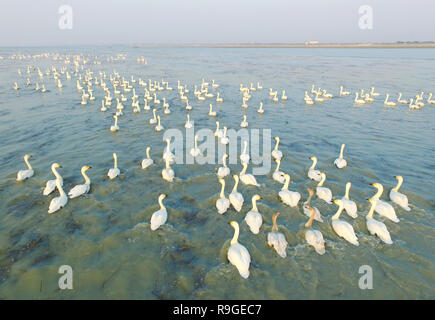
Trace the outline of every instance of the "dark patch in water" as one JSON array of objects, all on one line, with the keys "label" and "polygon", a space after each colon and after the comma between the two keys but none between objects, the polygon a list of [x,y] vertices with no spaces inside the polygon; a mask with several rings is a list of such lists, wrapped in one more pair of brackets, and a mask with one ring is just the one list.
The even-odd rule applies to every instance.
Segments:
[{"label": "dark patch in water", "polygon": [[36,258],[33,262],[31,266],[34,266],[42,262],[50,259],[54,257],[55,255],[51,253],[48,254],[44,255],[43,255]]},{"label": "dark patch in water", "polygon": [[82,225],[77,223],[73,221],[70,221],[65,224],[65,230],[69,233],[71,234],[78,230],[80,230],[82,229]]}]

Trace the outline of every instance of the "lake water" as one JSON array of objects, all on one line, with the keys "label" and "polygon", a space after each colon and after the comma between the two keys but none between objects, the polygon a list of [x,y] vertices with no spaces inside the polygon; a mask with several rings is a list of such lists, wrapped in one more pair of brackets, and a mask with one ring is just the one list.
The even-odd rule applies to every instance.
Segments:
[{"label": "lake water", "polygon": [[[435,299],[434,210],[435,108],[428,104],[419,110],[410,111],[405,104],[390,109],[383,106],[384,95],[389,92],[393,101],[401,91],[406,99],[435,90],[435,49],[340,49],[138,48],[114,46],[110,47],[36,48],[0,48],[0,130],[0,298],[59,299],[403,299]],[[96,101],[81,106],[75,76],[68,80],[62,75],[63,88],[59,91],[51,75],[45,76],[45,70],[53,65],[60,71],[64,61],[50,58],[12,60],[8,56],[18,53],[29,55],[43,53],[82,54],[89,59],[81,73],[90,68],[97,77],[101,69],[109,76],[114,70],[127,79],[167,80],[174,91],[158,91],[158,98],[166,97],[172,113],[167,116],[159,110],[164,127],[183,130],[187,111],[176,90],[177,80],[187,85],[195,128],[215,128],[216,119],[229,128],[238,129],[244,112],[251,128],[268,129],[281,138],[280,149],[284,155],[280,168],[291,175],[290,189],[303,194],[298,208],[290,208],[280,201],[278,195],[281,185],[273,180],[270,174],[256,177],[261,187],[238,185],[246,201],[240,214],[230,209],[223,215],[217,214],[215,203],[221,188],[214,171],[221,164],[172,164],[177,179],[170,184],[162,179],[163,132],[156,132],[148,122],[152,115],[151,111],[132,112],[129,92],[123,116],[119,120],[120,131],[114,134],[109,131],[114,105],[105,113],[98,111],[104,94],[101,87],[93,87]],[[314,197],[312,204],[322,212],[325,222],[312,224],[326,239],[326,254],[321,256],[305,243],[304,226],[306,219],[301,206],[307,197],[306,188],[317,184],[306,177],[311,155],[319,158],[318,168],[327,174],[326,186],[332,190],[334,198],[342,198],[347,180],[352,182],[350,196],[358,205],[359,218],[340,217],[352,224],[360,240],[360,247],[355,247],[336,235],[329,222],[338,207]],[[393,204],[401,223],[396,224],[376,214],[375,218],[386,224],[394,243],[387,246],[367,231],[365,217],[369,209],[367,199],[376,192],[368,183],[377,182],[384,184],[383,200],[389,201],[389,190],[396,185],[395,175],[405,177],[401,192],[407,194],[412,211],[408,212]],[[47,197],[41,194],[45,182],[53,177],[49,165],[60,162],[65,191],[82,182],[80,167],[90,164],[91,192],[84,197],[70,200],[65,208],[51,215],[47,215],[48,205],[57,192]],[[251,276],[245,281],[225,258],[234,229],[227,223],[232,220],[238,221],[241,227],[239,240],[251,254]],[[272,215],[279,210],[278,227],[288,241],[287,258],[282,259],[267,244],[267,233],[271,231]],[[203,76],[209,82],[214,79],[223,98],[225,103],[218,104],[212,99],[198,101],[193,95],[193,85],[200,85]],[[374,86],[381,95],[373,102],[359,108],[353,104],[354,96],[338,97],[339,85],[352,92]],[[264,198],[257,203],[264,222],[259,234],[252,234],[243,219],[251,207],[251,198],[256,193]],[[149,222],[152,213],[158,209],[157,198],[162,193],[169,195],[164,201],[168,211],[168,222],[156,231],[151,231]],[[333,99],[310,106],[304,105],[303,96],[313,83],[334,95]],[[247,110],[242,109],[239,85],[259,81],[265,89],[253,92]],[[47,93],[35,92],[36,71],[31,72],[31,87],[25,85],[28,65],[40,67],[45,79]],[[73,290],[59,290],[60,265],[70,265],[73,270]],[[373,290],[361,290],[358,285],[361,265],[371,266],[373,271]],[[22,183],[15,182],[17,171],[26,167],[22,156],[32,154],[31,162],[36,175]],[[342,143],[346,143],[345,156],[349,165],[339,171],[333,164]],[[111,182],[106,174],[113,165],[112,152],[117,152],[121,176]],[[289,101],[271,102],[268,89],[285,90]],[[142,171],[140,164],[147,146],[151,146],[152,167]],[[208,117],[209,103],[213,103],[218,118]],[[127,55],[123,61],[106,61],[119,53]],[[143,107],[143,91],[136,82],[134,86]],[[233,174],[241,171],[241,164],[229,165]],[[226,196],[235,182],[227,176]],[[261,100],[264,104],[265,114],[256,113]],[[15,80],[21,88],[17,93],[12,89]],[[147,61],[146,65],[135,60],[143,56]]]}]

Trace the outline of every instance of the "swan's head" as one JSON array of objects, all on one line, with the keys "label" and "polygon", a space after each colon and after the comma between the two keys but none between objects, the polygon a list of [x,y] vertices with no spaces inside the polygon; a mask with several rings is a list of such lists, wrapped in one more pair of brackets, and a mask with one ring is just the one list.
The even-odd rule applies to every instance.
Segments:
[{"label": "swan's head", "polygon": [[239,227],[238,223],[235,221],[230,221],[229,223],[232,227],[236,229],[237,228]]},{"label": "swan's head", "polygon": [[233,177],[235,181],[238,181],[239,179],[238,175],[234,174]]},{"label": "swan's head", "polygon": [[403,182],[403,177],[401,176],[395,176],[395,177],[399,182]]},{"label": "swan's head", "polygon": [[313,189],[307,188],[307,192],[308,191],[310,196],[313,196],[314,194],[314,193]]},{"label": "swan's head", "polygon": [[228,154],[224,154],[223,156],[224,158],[228,158],[230,156]]},{"label": "swan's head", "polygon": [[91,166],[83,166],[82,169],[82,171],[86,171],[92,168]]},{"label": "swan's head", "polygon": [[383,191],[383,186],[379,183],[371,183],[373,184],[369,184],[380,190],[382,189]]},{"label": "swan's head", "polygon": [[321,175],[322,179],[326,179],[326,174],[323,172],[321,172],[320,177]]},{"label": "swan's head", "polygon": [[347,182],[346,184],[346,188],[350,188],[351,186],[351,182]]},{"label": "swan's head", "polygon": [[343,206],[343,204],[342,200],[338,199],[334,199],[333,201],[336,205],[341,206]]},{"label": "swan's head", "polygon": [[313,161],[317,161],[317,158],[314,156],[310,157],[309,159]]},{"label": "swan's head", "polygon": [[30,154],[26,154],[24,157],[24,159],[28,159],[32,157]]},{"label": "swan's head", "polygon": [[254,195],[252,198],[253,202],[255,200],[259,200],[263,198],[259,195]]},{"label": "swan's head", "polygon": [[221,178],[220,177],[218,181],[222,184],[226,183],[225,182],[225,180]]},{"label": "swan's head", "polygon": [[62,166],[61,165],[57,163],[53,163],[52,166],[52,168],[61,168]]},{"label": "swan's head", "polygon": [[161,201],[168,196],[165,194],[161,194],[159,197],[159,201]]}]

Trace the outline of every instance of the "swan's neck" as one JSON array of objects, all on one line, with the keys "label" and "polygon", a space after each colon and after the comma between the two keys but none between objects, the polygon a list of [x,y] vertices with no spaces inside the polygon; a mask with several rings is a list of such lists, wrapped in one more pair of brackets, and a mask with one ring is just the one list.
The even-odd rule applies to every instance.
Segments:
[{"label": "swan's neck", "polygon": [[118,118],[116,116],[115,121],[115,126],[117,126],[117,124]]},{"label": "swan's neck", "polygon": [[274,150],[278,150],[279,142],[279,138],[278,140],[277,138],[276,143]]},{"label": "swan's neck", "polygon": [[372,200],[370,209],[368,215],[366,217],[367,219],[371,219],[373,216],[377,202],[377,200],[378,199],[374,198]]},{"label": "swan's neck", "polygon": [[197,137],[195,134],[194,143],[195,149],[197,149],[198,148],[197,143]]},{"label": "swan's neck", "polygon": [[28,160],[28,158],[24,158],[24,160],[29,170],[32,170],[32,168]]},{"label": "swan's neck", "polygon": [[319,182],[318,187],[322,187],[324,182],[325,182],[326,178],[325,175],[322,175],[321,181]]},{"label": "swan's neck", "polygon": [[216,122],[216,129],[215,133],[217,134],[219,130],[219,122]]},{"label": "swan's neck", "polygon": [[60,196],[61,197],[65,197],[66,195],[61,185],[61,181],[60,179],[56,179],[56,186],[59,192]]},{"label": "swan's neck", "polygon": [[309,168],[312,170],[314,170],[316,166],[317,162],[317,159],[313,159],[312,162],[313,160],[312,166]]},{"label": "swan's neck", "polygon": [[166,169],[170,169],[170,166],[169,161],[170,161],[169,158],[169,156],[166,160]]},{"label": "swan's neck", "polygon": [[158,126],[160,126],[160,117],[158,117]]},{"label": "swan's neck", "polygon": [[227,167],[226,164],[226,155],[224,155],[223,158],[223,167]]},{"label": "swan's neck", "polygon": [[310,217],[308,221],[305,225],[305,227],[309,228],[309,226],[310,228],[312,224],[314,219],[315,213],[315,209],[311,207],[309,207],[310,213],[311,213]]},{"label": "swan's neck", "polygon": [[236,193],[237,192],[238,182],[239,184],[239,180],[237,177],[235,180],[235,184],[233,188],[232,192]]},{"label": "swan's neck", "polygon": [[349,193],[351,185],[350,184],[346,184],[346,189],[344,198],[348,200],[349,198]]},{"label": "swan's neck", "polygon": [[233,237],[231,241],[231,244],[236,244],[238,243],[239,231],[239,227],[238,225],[234,225],[234,231],[235,229]]},{"label": "swan's neck", "polygon": [[377,187],[378,191],[377,189],[377,192],[373,198],[375,198],[379,199],[381,196],[383,192],[383,187]]},{"label": "swan's neck", "polygon": [[283,187],[282,186],[282,190],[288,190],[289,185],[290,181],[290,177],[288,174],[285,178],[285,183]]},{"label": "swan's neck", "polygon": [[53,174],[57,177],[55,178],[58,179],[62,180],[62,178],[58,172],[57,171],[55,167],[53,167],[52,170]]},{"label": "swan's neck", "polygon": [[341,147],[341,149],[340,153],[339,158],[343,159],[343,154],[345,146],[344,143]]},{"label": "swan's neck", "polygon": [[277,165],[275,171],[276,172],[278,172],[280,167],[280,161],[277,161]]},{"label": "swan's neck", "polygon": [[153,109],[153,114],[155,120],[156,118],[156,111],[157,110]]},{"label": "swan's neck", "polygon": [[398,192],[403,182],[403,179],[399,179],[397,184],[395,188],[391,189],[393,190],[397,192]]},{"label": "swan's neck", "polygon": [[164,209],[166,209],[162,202],[164,200],[161,198],[159,198],[158,202],[161,210]]},{"label": "swan's neck", "polygon": [[220,194],[220,198],[224,198],[225,197],[224,192],[225,187],[225,183],[224,179],[221,183],[222,185]]},{"label": "swan's neck", "polygon": [[272,219],[273,221],[273,225],[272,230],[274,231],[278,231],[277,223],[276,222],[278,214],[274,214],[276,215],[273,215]]},{"label": "swan's neck", "polygon": [[240,171],[240,175],[244,175],[246,173],[247,169],[247,164],[245,163],[243,163],[243,168],[241,172]]},{"label": "swan's neck", "polygon": [[86,169],[82,169],[81,173],[85,180],[85,184],[90,184],[91,182],[89,177],[88,177],[86,173]]},{"label": "swan's neck", "polygon": [[244,144],[244,148],[242,153],[245,154],[246,154],[247,148],[247,143],[245,140]]},{"label": "swan's neck", "polygon": [[252,204],[253,208],[252,210],[256,212],[258,212],[257,203],[256,205],[257,199],[255,198],[252,199]]},{"label": "swan's neck", "polygon": [[150,149],[148,148],[147,147],[146,152],[147,159],[150,159],[150,157],[149,153]]},{"label": "swan's neck", "polygon": [[311,200],[313,196],[313,192],[310,192],[309,195],[308,199],[306,200],[305,205],[309,206]]},{"label": "swan's neck", "polygon": [[117,156],[116,155],[112,156],[114,157],[114,167],[116,170],[117,166]]},{"label": "swan's neck", "polygon": [[343,205],[340,205],[337,211],[331,219],[334,220],[338,220],[344,208]]}]

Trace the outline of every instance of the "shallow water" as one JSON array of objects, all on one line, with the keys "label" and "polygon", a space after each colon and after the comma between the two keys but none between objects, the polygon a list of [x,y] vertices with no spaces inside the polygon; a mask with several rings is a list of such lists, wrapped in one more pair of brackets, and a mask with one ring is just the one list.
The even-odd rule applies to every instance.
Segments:
[{"label": "shallow water", "polygon": [[[409,111],[406,105],[385,109],[382,98],[388,91],[395,100],[399,91],[408,99],[421,92],[435,91],[435,49],[277,49],[137,48],[115,47],[75,48],[0,48],[0,75],[0,287],[0,298],[203,299],[435,299],[434,240],[434,107],[427,105],[418,111]],[[279,201],[278,192],[282,187],[269,176],[256,176],[262,187],[238,186],[246,201],[240,214],[231,209],[224,215],[217,214],[215,204],[220,188],[214,171],[219,165],[172,165],[177,179],[172,183],[163,182],[161,175],[164,141],[148,122],[152,114],[149,110],[133,115],[129,102],[124,103],[125,111],[119,122],[120,132],[111,134],[112,112],[99,112],[103,93],[100,87],[94,87],[95,101],[81,107],[74,76],[69,82],[62,76],[63,89],[59,91],[52,78],[45,80],[48,92],[41,93],[25,85],[26,65],[35,65],[43,71],[51,65],[62,66],[62,62],[49,59],[12,60],[6,57],[15,53],[34,54],[44,52],[71,54],[82,53],[92,60],[98,55],[102,65],[87,64],[97,76],[100,69],[109,75],[114,69],[126,78],[168,80],[174,91],[157,93],[167,97],[172,113],[161,117],[164,127],[184,129],[186,112],[176,90],[177,79],[188,85],[194,127],[214,129],[216,119],[230,128],[238,129],[242,118],[239,84],[261,83],[265,89],[253,93],[246,112],[250,128],[269,128],[281,138],[280,149],[284,154],[280,169],[291,174],[290,189],[302,193],[299,208],[290,208]],[[352,181],[350,197],[357,202],[359,215],[355,221],[342,214],[342,218],[352,224],[360,240],[360,247],[353,246],[337,236],[331,228],[330,218],[338,208],[314,197],[312,202],[322,213],[325,223],[312,225],[322,232],[326,242],[326,254],[320,257],[305,243],[303,225],[307,220],[300,206],[307,196],[306,187],[316,187],[305,175],[314,154],[319,159],[318,168],[327,173],[326,185],[337,199],[343,197],[346,181]],[[370,205],[365,200],[376,192],[368,183],[377,182],[384,184],[383,200],[387,200],[390,189],[396,184],[395,174],[405,177],[401,192],[407,194],[412,211],[408,212],[393,204],[401,223],[396,224],[377,215],[387,226],[395,244],[388,246],[369,234],[364,221]],[[66,207],[52,215],[46,214],[53,194],[44,198],[42,191],[46,181],[53,178],[49,166],[59,161],[66,191],[82,181],[80,167],[90,165],[91,191],[87,196],[69,201]],[[336,95],[341,84],[351,92],[372,86],[382,95],[373,103],[360,108],[353,105],[353,96],[333,99],[310,107],[303,104],[303,94],[313,83]],[[239,241],[249,249],[252,261],[249,280],[243,279],[225,257],[233,231],[230,220],[239,221],[241,228]],[[193,84],[200,84],[202,77],[216,80],[225,103],[213,105],[218,114],[218,119],[207,117],[209,100],[200,102],[193,98]],[[289,243],[286,260],[281,258],[267,245],[267,233],[271,231],[272,214],[281,211],[277,224]],[[264,221],[260,234],[252,235],[243,219],[251,207],[251,198],[256,192],[264,198],[257,203]],[[152,233],[149,223],[152,213],[158,209],[157,198],[160,193],[167,193],[168,222]],[[58,267],[70,264],[74,273],[74,290],[60,290],[58,286]],[[21,184],[15,181],[17,171],[26,167],[21,157],[29,152],[36,175]],[[361,290],[358,285],[360,265],[373,267],[373,290]],[[112,182],[107,178],[107,170],[113,166],[112,152],[117,152],[121,176]],[[345,156],[349,166],[339,171],[333,164],[342,143],[346,143]],[[289,101],[273,103],[268,96],[268,88],[286,90]],[[156,164],[144,171],[139,167],[147,146],[151,146],[151,156]],[[127,53],[127,60],[107,62],[105,58],[118,53]],[[234,181],[227,177],[226,196],[231,190]],[[149,64],[137,64],[136,58],[143,55]],[[16,79],[22,89],[17,93],[11,88]],[[256,112],[261,100],[266,113],[260,115]],[[236,173],[242,169],[238,163],[229,167]],[[143,90],[136,89],[143,107]],[[23,78],[18,77],[17,68],[23,70]]]}]

